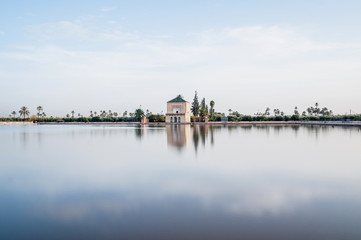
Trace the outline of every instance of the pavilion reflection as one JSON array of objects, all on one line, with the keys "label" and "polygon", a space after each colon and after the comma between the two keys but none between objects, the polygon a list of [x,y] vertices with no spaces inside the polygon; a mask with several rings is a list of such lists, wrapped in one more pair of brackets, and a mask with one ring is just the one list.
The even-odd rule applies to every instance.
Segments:
[{"label": "pavilion reflection", "polygon": [[190,125],[168,125],[166,126],[167,136],[167,141],[168,145],[173,146],[179,149],[180,150],[184,147],[189,144],[190,140]]},{"label": "pavilion reflection", "polygon": [[195,125],[191,127],[190,125],[166,125],[167,135],[167,139],[168,145],[173,146],[181,150],[191,142],[192,142],[196,152],[200,143],[205,146],[207,142],[210,142],[212,146],[214,143],[214,133],[215,127],[207,125]]}]

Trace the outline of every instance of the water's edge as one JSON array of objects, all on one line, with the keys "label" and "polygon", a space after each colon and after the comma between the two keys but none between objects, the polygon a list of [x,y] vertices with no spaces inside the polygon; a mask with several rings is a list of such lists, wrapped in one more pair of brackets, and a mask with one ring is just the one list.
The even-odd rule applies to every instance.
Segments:
[{"label": "water's edge", "polygon": [[182,123],[175,123],[153,122],[149,123],[131,122],[34,122],[0,122],[0,126],[3,125],[105,125],[117,125],[140,126],[155,126],[178,125],[200,125],[223,126],[266,126],[280,126],[285,125],[289,126],[291,125],[295,126],[297,125],[301,126],[305,125],[318,126],[331,126],[354,127],[361,127],[361,122],[334,121],[330,122],[330,121],[277,121],[263,121],[255,122],[246,121],[242,122],[210,122],[206,123],[202,122]]}]

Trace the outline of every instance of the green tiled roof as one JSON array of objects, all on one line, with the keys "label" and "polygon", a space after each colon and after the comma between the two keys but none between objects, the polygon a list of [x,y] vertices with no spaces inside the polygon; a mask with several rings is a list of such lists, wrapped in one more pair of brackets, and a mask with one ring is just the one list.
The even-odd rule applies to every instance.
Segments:
[{"label": "green tiled roof", "polygon": [[184,100],[181,95],[178,95],[177,97],[169,101],[168,100],[168,104],[170,102],[188,102]]}]

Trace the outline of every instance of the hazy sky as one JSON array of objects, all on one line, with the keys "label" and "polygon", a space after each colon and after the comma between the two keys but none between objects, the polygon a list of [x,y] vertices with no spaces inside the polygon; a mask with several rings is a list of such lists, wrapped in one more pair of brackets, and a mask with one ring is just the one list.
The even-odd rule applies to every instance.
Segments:
[{"label": "hazy sky", "polygon": [[214,99],[216,111],[227,112],[229,108],[248,115],[263,110],[267,107],[280,109],[290,114],[297,105],[301,111],[317,102],[339,113],[350,112],[361,113],[361,5],[361,1],[304,0],[296,1],[240,1],[168,1],[88,1],[12,1],[0,0],[0,116],[5,116],[25,105],[35,114],[37,105],[42,105],[48,116],[63,116],[73,110],[89,116],[89,111],[112,110],[117,112],[132,111],[141,105],[156,114],[166,110],[166,102],[180,93],[191,103],[196,89],[200,98],[205,97],[207,102]]}]

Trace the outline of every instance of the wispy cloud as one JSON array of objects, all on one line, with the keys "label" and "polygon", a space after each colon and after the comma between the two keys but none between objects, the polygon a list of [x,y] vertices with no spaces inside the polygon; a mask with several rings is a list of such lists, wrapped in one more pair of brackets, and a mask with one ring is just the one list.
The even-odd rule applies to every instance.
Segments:
[{"label": "wispy cloud", "polygon": [[36,39],[42,41],[60,40],[69,39],[77,39],[82,40],[90,36],[90,31],[79,21],[73,21],[75,22],[67,21],[61,21],[57,22],[53,22],[35,25],[27,27],[27,30],[30,38]]},{"label": "wispy cloud", "polygon": [[100,9],[102,10],[100,11],[106,12],[113,11],[117,8],[113,7],[104,7]]},{"label": "wispy cloud", "polygon": [[333,46],[328,43],[323,43],[321,44],[313,42],[306,38],[301,36],[291,29],[287,29],[276,26],[267,27],[261,26],[251,26],[249,27],[226,28],[221,30],[211,30],[198,33],[193,33],[189,34],[199,41],[199,45],[212,46],[222,46],[229,49],[237,49],[248,52],[251,50],[259,56],[267,56],[271,55],[276,56],[282,56],[290,54],[297,54],[301,52],[319,51],[331,49]]},{"label": "wispy cloud", "polygon": [[121,41],[128,40],[134,40],[138,38],[137,34],[123,31],[121,31],[121,25],[117,22],[114,21],[105,23],[106,24],[98,27],[96,20],[89,21],[88,19],[80,19],[73,21],[63,21],[53,22],[35,25],[30,26],[27,28],[28,34],[31,38],[43,42],[50,41],[54,41],[61,45],[63,40],[70,40],[75,42],[84,41],[90,42],[95,41],[110,40],[112,41],[117,40]]}]

